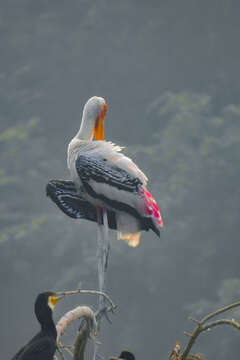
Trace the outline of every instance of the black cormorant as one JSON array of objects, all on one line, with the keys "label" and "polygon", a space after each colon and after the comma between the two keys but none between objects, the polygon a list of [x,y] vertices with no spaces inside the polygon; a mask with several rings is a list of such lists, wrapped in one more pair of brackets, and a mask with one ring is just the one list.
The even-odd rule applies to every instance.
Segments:
[{"label": "black cormorant", "polygon": [[41,326],[41,331],[37,334],[23,347],[22,347],[12,359],[13,360],[52,360],[54,354],[56,350],[56,341],[57,333],[55,325],[52,316],[52,312],[56,304],[61,298],[52,292],[45,292],[38,295],[35,304],[35,314]]},{"label": "black cormorant", "polygon": [[135,360],[135,356],[130,352],[125,350],[123,351],[122,351],[119,357],[120,359],[129,360]]},{"label": "black cormorant", "polygon": [[109,358],[109,360],[135,360],[135,356],[130,352],[126,350],[123,350],[120,355],[116,357],[114,356]]}]

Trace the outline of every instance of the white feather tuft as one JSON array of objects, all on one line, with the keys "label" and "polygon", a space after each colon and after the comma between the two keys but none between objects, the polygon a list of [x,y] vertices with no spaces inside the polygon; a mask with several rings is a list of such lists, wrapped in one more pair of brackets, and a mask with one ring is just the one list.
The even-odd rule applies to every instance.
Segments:
[{"label": "white feather tuft", "polygon": [[99,159],[106,159],[109,166],[116,166],[126,171],[134,177],[138,177],[143,183],[144,186],[146,186],[148,180],[146,176],[130,158],[121,153],[123,148],[110,142],[106,141],[88,141],[80,140],[76,137],[69,143],[68,150],[68,166],[71,172],[75,172],[75,163],[78,156],[86,154],[90,156],[99,157]]},{"label": "white feather tuft", "polygon": [[140,225],[138,220],[134,217],[133,216],[123,212],[118,212],[116,216],[117,224],[118,236],[118,240],[123,240],[127,241],[128,245],[132,247],[135,247],[139,245],[140,241],[141,232],[139,231],[140,229]]}]

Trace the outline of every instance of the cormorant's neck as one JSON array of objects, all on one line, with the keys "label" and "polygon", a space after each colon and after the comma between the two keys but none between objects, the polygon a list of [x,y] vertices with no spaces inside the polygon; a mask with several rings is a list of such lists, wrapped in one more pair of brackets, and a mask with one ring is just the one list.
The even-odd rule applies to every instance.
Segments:
[{"label": "cormorant's neck", "polygon": [[57,335],[56,327],[54,323],[52,318],[49,319],[42,322],[41,323],[41,330],[45,332],[46,332],[51,335],[56,339]]}]

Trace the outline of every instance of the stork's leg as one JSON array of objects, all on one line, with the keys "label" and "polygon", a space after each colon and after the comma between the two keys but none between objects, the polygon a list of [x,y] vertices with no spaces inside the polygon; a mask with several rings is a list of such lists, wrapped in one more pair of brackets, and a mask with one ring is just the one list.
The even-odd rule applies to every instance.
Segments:
[{"label": "stork's leg", "polygon": [[107,213],[107,209],[105,207],[102,209],[103,215],[103,219],[104,235],[104,239],[105,243],[104,247],[105,251],[105,272],[107,271],[108,261],[109,254],[110,248],[109,233],[108,220]]},{"label": "stork's leg", "polygon": [[[97,253],[98,265],[99,290],[103,292],[105,291],[105,277],[107,268],[109,251],[110,245],[109,247],[108,225],[107,212],[105,208],[103,208],[97,207],[98,232],[98,249]],[[105,303],[105,299],[101,296],[99,298],[99,310],[100,310],[104,307]],[[102,218],[103,220],[103,225],[102,222]]]}]

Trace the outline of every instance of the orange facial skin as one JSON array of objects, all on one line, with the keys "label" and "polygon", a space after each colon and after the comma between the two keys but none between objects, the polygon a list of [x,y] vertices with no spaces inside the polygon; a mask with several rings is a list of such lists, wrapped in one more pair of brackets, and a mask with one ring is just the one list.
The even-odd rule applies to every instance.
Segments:
[{"label": "orange facial skin", "polygon": [[95,127],[94,130],[94,136],[96,140],[104,140],[104,121],[107,110],[107,105],[108,104],[104,103],[101,110],[99,115],[96,121]]}]

